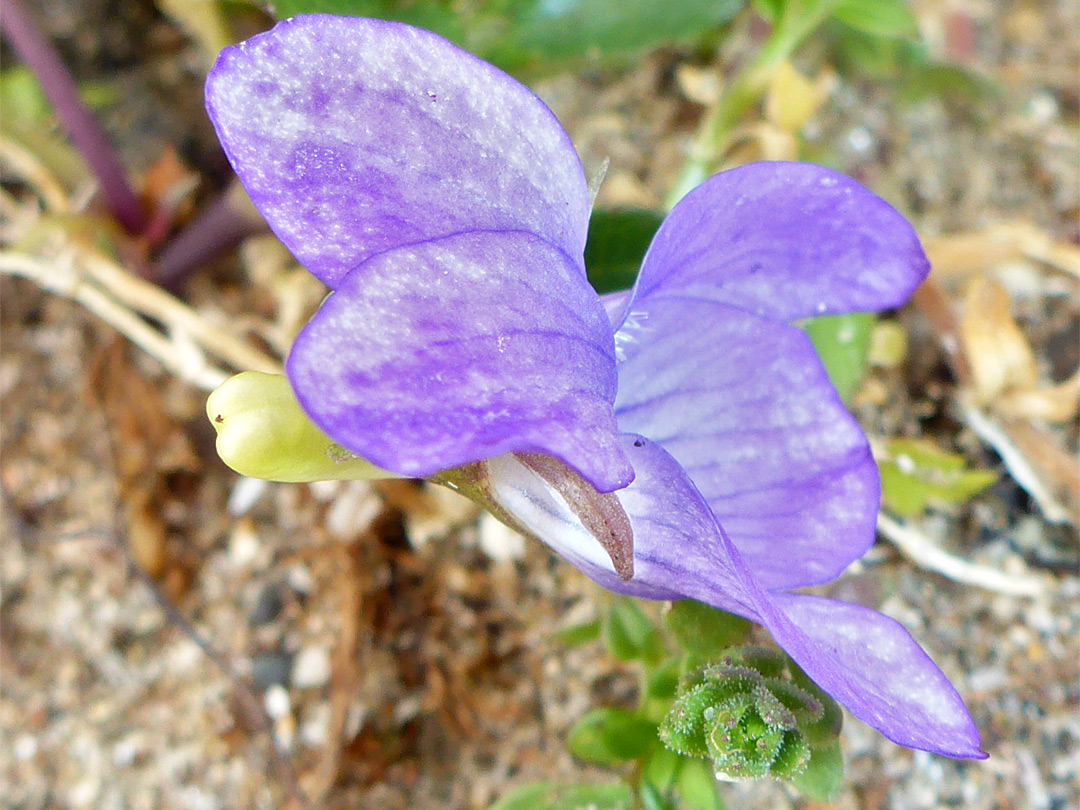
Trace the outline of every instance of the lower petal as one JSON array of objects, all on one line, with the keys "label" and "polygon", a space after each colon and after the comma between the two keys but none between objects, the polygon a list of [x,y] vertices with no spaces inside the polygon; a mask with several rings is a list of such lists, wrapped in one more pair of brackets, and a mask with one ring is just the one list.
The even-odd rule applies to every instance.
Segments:
[{"label": "lower petal", "polygon": [[989,756],[980,749],[979,734],[959,694],[902,625],[889,617],[860,606],[803,594],[780,593],[771,595],[767,604],[760,604],[765,624],[775,639],[818,685],[849,709],[857,717],[897,744],[957,758],[983,759]]},{"label": "lower petal", "polygon": [[623,449],[635,468],[635,481],[616,493],[634,529],[635,574],[631,582],[620,581],[604,549],[581,525],[561,498],[525,466],[508,455],[486,463],[496,501],[525,529],[541,539],[602,586],[616,592],[653,599],[692,598],[761,623],[814,681],[863,720],[899,744],[959,758],[981,758],[978,734],[959,695],[936,666],[898,622],[865,608],[811,596],[768,592],[755,577],[684,471],[662,447],[639,436],[623,435]]}]

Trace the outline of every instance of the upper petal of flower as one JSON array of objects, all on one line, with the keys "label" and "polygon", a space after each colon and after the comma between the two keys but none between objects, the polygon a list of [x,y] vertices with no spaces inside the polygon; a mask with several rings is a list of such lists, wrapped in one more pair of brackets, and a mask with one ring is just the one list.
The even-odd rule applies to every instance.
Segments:
[{"label": "upper petal of flower", "polygon": [[640,436],[623,435],[623,448],[636,470],[635,481],[616,493],[633,525],[635,540],[635,576],[628,582],[621,581],[599,543],[585,531],[562,499],[512,456],[487,461],[497,502],[525,526],[601,585],[613,591],[649,598],[689,597],[765,624],[777,641],[814,681],[866,722],[897,743],[958,758],[982,758],[976,729],[960,697],[937,667],[898,623],[871,610],[816,597],[768,592],[761,586],[678,463],[660,446]]},{"label": "upper petal of flower", "polygon": [[580,472],[598,491],[607,492],[627,484],[634,474],[620,448],[612,407],[616,386],[613,344],[608,319],[598,298],[567,255],[539,237],[523,232],[473,232],[396,249],[374,256],[346,277],[296,339],[286,369],[302,407],[329,437],[378,466],[399,474],[419,477],[507,452],[538,451],[559,458]]},{"label": "upper petal of flower", "polygon": [[744,561],[766,588],[797,587],[829,581],[873,544],[880,482],[865,436],[836,393],[807,336],[797,328],[712,301],[664,296],[640,299],[616,335],[619,383],[616,411],[620,431],[639,433],[658,443],[680,463],[734,541]]},{"label": "upper petal of flower", "polygon": [[930,268],[913,229],[897,211],[854,180],[823,167],[804,163],[760,162],[716,174],[681,200],[666,218],[650,246],[634,290],[635,301],[658,295],[691,296],[725,303],[771,318],[784,321],[825,314],[885,309],[903,304]]},{"label": "upper petal of flower", "polygon": [[333,288],[366,258],[395,247],[472,230],[525,230],[547,239],[580,264],[587,231],[589,196],[580,163],[568,136],[542,101],[517,81],[430,32],[391,22],[321,15],[305,15],[281,22],[270,31],[223,51],[207,80],[207,109],[232,164],[255,203],[279,237],[311,272]]}]

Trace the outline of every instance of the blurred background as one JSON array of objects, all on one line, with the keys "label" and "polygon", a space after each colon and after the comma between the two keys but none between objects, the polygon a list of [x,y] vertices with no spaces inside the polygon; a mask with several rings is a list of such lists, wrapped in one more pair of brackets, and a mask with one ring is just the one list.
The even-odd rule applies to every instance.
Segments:
[{"label": "blurred background", "polygon": [[[275,370],[326,291],[272,238],[236,184],[202,108],[202,81],[219,50],[297,12],[328,11],[399,19],[437,31],[528,83],[553,109],[574,140],[589,178],[602,174],[586,255],[591,279],[599,291],[628,287],[655,227],[679,196],[716,170],[757,159],[812,160],[855,176],[916,224],[934,268],[910,305],[892,314],[821,319],[805,324],[840,390],[871,438],[884,483],[879,543],[823,593],[883,610],[909,628],[966,698],[991,759],[967,764],[899,748],[850,717],[843,730],[845,787],[832,801],[810,800],[771,780],[723,787],[711,807],[927,810],[946,807],[1059,810],[1080,805],[1080,570],[1077,447],[1080,334],[1080,5],[1071,1],[564,0],[278,0],[1,0],[0,99],[0,477],[3,511],[0,587],[0,805],[13,808],[486,808],[521,784],[610,781],[632,767],[567,745],[567,732],[592,707],[632,705],[640,688],[633,657],[616,638],[627,609],[538,544],[528,543],[447,490],[410,481],[277,485],[240,479],[216,458],[205,393],[237,370]],[[659,606],[642,603],[633,620],[659,626]]]}]

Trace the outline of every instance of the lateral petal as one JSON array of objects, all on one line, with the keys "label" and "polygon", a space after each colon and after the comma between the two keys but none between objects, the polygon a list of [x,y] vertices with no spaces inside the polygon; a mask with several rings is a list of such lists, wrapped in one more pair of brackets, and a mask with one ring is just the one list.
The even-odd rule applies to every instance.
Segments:
[{"label": "lateral petal", "polygon": [[207,80],[206,106],[228,157],[259,210],[282,241],[309,270],[332,288],[368,257],[393,248],[471,230],[525,230],[547,239],[580,264],[587,231],[589,200],[585,178],[571,140],[542,101],[517,81],[432,33],[397,23],[349,17],[305,15],[280,22],[270,31],[223,51]]},{"label": "lateral petal", "polygon": [[825,314],[886,309],[902,305],[930,269],[914,230],[894,208],[852,179],[823,167],[807,163],[758,162],[719,173],[686,195],[668,215],[653,240],[634,289],[635,302],[658,296],[690,296],[729,304],[771,319],[786,321]]},{"label": "lateral petal", "polygon": [[620,387],[615,408],[620,430],[644,435],[661,445],[683,467],[737,546],[744,561],[766,588],[798,587],[828,581],[865,552],[874,541],[879,495],[878,475],[865,436],[836,393],[809,340],[801,330],[713,301],[668,297],[648,298],[638,301],[615,337]]},{"label": "lateral petal", "polygon": [[616,385],[612,340],[606,315],[596,295],[566,255],[538,237],[518,232],[463,234],[378,254],[346,277],[296,339],[286,369],[303,409],[330,438],[378,466],[398,474],[421,477],[507,452],[532,451],[553,455],[577,470],[599,490],[605,492],[625,485],[634,475],[619,446],[612,406]]}]

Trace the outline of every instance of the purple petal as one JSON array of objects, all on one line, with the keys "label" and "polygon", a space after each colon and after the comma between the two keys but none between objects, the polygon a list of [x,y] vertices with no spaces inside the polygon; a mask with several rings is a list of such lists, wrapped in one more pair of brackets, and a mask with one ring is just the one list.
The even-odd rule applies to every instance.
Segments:
[{"label": "purple petal", "polygon": [[870,609],[819,597],[797,594],[772,594],[772,606],[759,605],[772,636],[821,688],[847,707],[853,714],[897,744],[957,758],[985,759],[988,755],[981,751],[978,732],[960,696],[940,670],[899,623]]},{"label": "purple petal", "polygon": [[735,542],[746,563],[766,588],[796,587],[828,581],[865,552],[874,540],[879,494],[878,476],[864,434],[836,394],[808,338],[801,330],[712,301],[649,297],[637,304],[615,337],[620,384],[615,410],[621,431],[646,435],[677,459]]},{"label": "purple petal", "polygon": [[898,622],[864,608],[810,596],[767,592],[755,577],[686,474],[664,449],[640,436],[623,435],[623,449],[635,467],[635,481],[616,493],[634,527],[635,575],[629,583],[620,581],[606,553],[551,489],[516,459],[504,456],[487,462],[498,503],[526,527],[606,589],[635,596],[667,599],[689,597],[764,624],[778,642],[820,686],[860,718],[900,744],[959,758],[981,758],[977,732],[961,699],[945,677]]},{"label": "purple petal", "polygon": [[419,477],[510,451],[539,451],[555,456],[576,469],[601,492],[627,484],[634,473],[620,449],[612,408],[616,382],[610,326],[598,298],[566,255],[538,237],[519,233],[467,233],[380,254],[347,276],[297,338],[286,368],[302,406],[325,433],[347,448],[390,472]]},{"label": "purple petal", "polygon": [[785,321],[824,314],[885,309],[903,304],[930,269],[913,229],[896,210],[855,181],[823,167],[804,163],[762,162],[719,173],[691,192],[668,215],[649,248],[634,292],[637,300],[659,295],[690,296],[730,304],[773,319]]},{"label": "purple petal", "polygon": [[306,15],[282,22],[270,31],[222,52],[207,81],[207,107],[224,148],[246,189],[275,232],[305,266],[332,288],[367,257],[400,246],[472,230],[522,230],[540,235],[580,262],[587,231],[589,199],[583,172],[571,141],[548,108],[523,85],[436,35],[400,24],[358,18]]}]

